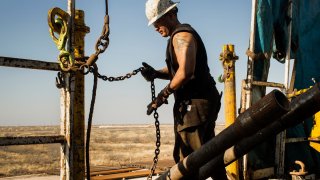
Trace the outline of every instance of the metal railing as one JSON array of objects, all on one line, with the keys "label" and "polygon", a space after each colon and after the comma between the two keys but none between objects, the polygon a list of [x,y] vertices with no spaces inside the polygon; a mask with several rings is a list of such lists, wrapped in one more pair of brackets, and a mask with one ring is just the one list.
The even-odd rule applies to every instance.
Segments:
[{"label": "metal railing", "polygon": [[[61,146],[61,156],[60,179],[84,179],[85,172],[84,157],[84,99],[84,85],[83,81],[84,75],[80,71],[75,73],[65,73],[63,77],[65,80],[65,86],[60,89],[60,107],[61,111],[60,120],[60,135],[40,136],[30,136],[18,137],[14,136],[4,137],[0,137],[0,146],[23,145],[46,144],[59,143]],[[9,57],[0,57],[0,66],[6,67],[21,68],[54,71],[60,71],[59,63],[54,62],[48,62],[36,60],[24,59]]]}]

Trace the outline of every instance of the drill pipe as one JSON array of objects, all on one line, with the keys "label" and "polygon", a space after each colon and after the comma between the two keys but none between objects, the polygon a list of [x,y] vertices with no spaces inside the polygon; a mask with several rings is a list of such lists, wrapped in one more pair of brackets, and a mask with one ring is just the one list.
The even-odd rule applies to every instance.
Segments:
[{"label": "drill pipe", "polygon": [[219,164],[219,163],[224,162],[225,166],[229,165],[231,163],[241,157],[245,154],[268,138],[275,135],[288,128],[296,125],[315,114],[316,112],[320,111],[320,93],[319,84],[316,84],[315,86],[291,101],[290,106],[290,111],[274,122],[258,132],[252,136],[242,139],[240,142],[228,149],[223,153],[216,157],[206,164],[200,168],[199,175],[199,179],[205,179],[209,177],[212,172]]},{"label": "drill pipe", "polygon": [[280,117],[289,111],[289,102],[283,93],[278,90],[274,90],[268,94],[261,99],[237,117],[236,121],[231,125],[219,133],[216,137],[212,139],[195,151],[189,155],[182,161],[175,165],[168,171],[164,173],[156,179],[165,180],[169,174],[171,179],[179,179],[195,171],[199,170],[199,168],[207,163],[212,159],[217,156],[224,151],[229,148],[241,139],[248,136],[252,135],[264,127]]}]

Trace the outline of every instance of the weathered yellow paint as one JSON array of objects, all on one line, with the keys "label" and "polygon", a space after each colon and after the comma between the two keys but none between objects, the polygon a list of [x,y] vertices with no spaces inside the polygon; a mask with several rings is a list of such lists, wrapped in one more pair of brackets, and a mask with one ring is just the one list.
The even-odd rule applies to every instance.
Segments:
[{"label": "weathered yellow paint", "polygon": [[[236,93],[235,88],[236,90],[235,77],[235,62],[238,58],[235,54],[234,49],[234,45],[230,44],[223,46],[223,51],[221,54],[220,60],[222,60],[222,64],[224,69],[224,73],[223,77],[224,81],[224,95],[225,113],[225,117],[226,121],[225,123],[226,127],[227,127],[234,123],[234,122],[236,118]],[[236,161],[226,167],[227,172],[235,179],[239,179],[239,175],[238,168],[239,168],[238,161]]]},{"label": "weathered yellow paint", "polygon": [[[70,35],[70,27],[72,26],[68,26],[68,21],[70,17],[70,15],[66,12],[59,8],[56,7],[51,9],[48,12],[48,24],[50,28],[49,29],[50,34],[57,47],[59,51],[60,52],[58,57],[61,70],[65,71],[69,71],[74,65],[74,59],[72,55],[69,50],[67,52],[66,47],[67,40]],[[56,37],[56,34],[59,34],[59,37]]]},{"label": "weathered yellow paint", "polygon": [[300,95],[304,93],[308,90],[312,88],[312,86],[308,87],[310,88],[303,89],[296,91],[298,90],[295,90],[291,93],[286,96],[289,98],[289,99]]},{"label": "weathered yellow paint", "polygon": [[[70,175],[74,179],[84,179],[85,175],[85,115],[84,117],[85,112],[84,91],[84,77],[83,72],[79,71],[74,72],[76,73],[72,77],[71,82],[73,82],[71,85],[71,97],[73,97],[71,108],[73,108],[73,113],[70,122],[71,141],[73,145],[71,148],[71,153],[70,155],[73,160],[71,165],[72,169]],[[72,46],[74,51],[74,55],[75,59],[84,57],[84,38],[87,32],[89,32],[89,28],[85,26],[84,19],[84,12],[81,10],[76,10],[74,23],[75,23],[73,42]]]},{"label": "weathered yellow paint", "polygon": [[314,123],[310,136],[309,140],[310,138],[311,142],[310,140],[310,146],[312,147],[319,152],[320,152],[320,112],[319,112],[315,114],[314,119]]}]

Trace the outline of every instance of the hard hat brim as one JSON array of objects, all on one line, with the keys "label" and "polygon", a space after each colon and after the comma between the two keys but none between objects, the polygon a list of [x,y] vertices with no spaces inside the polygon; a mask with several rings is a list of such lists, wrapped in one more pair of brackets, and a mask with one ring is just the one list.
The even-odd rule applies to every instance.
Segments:
[{"label": "hard hat brim", "polygon": [[173,8],[177,6],[178,2],[175,3],[168,8],[164,11],[159,14],[153,18],[148,22],[148,26],[152,25],[152,24],[160,18],[169,11],[173,9]]}]

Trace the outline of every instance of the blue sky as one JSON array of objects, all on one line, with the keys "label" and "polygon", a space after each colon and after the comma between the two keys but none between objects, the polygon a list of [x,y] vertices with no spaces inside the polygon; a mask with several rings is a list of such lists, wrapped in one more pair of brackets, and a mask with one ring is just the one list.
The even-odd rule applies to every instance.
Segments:
[{"label": "blue sky", "polygon": [[[196,29],[201,36],[206,46],[211,73],[216,80],[223,71],[219,57],[223,44],[234,44],[239,59],[236,63],[237,107],[239,107],[240,85],[241,80],[245,78],[247,58],[245,52],[249,44],[251,9],[251,0],[225,0],[221,1],[211,0],[192,1],[188,0],[180,0],[178,17],[182,23],[189,23]],[[98,64],[100,74],[111,76],[120,76],[140,67],[142,62],[146,62],[158,69],[164,67],[165,51],[167,39],[161,37],[152,27],[148,27],[145,15],[145,0],[109,0],[110,30],[110,44],[107,50],[99,57]],[[0,82],[1,86],[0,101],[0,126],[15,125],[59,125],[60,111],[59,91],[55,86],[55,79],[57,72],[0,67]],[[1,25],[0,32],[0,56],[14,57],[56,62],[59,53],[49,34],[47,19],[47,13],[50,8],[57,7],[67,11],[67,1],[55,0],[35,0],[29,1],[12,0],[0,2],[0,21]],[[151,101],[150,83],[146,82],[140,74],[122,82],[109,82],[99,80],[93,123],[98,124],[127,124],[154,123],[153,117],[146,115],[146,106]],[[85,24],[90,27],[90,31],[85,38],[85,54],[88,56],[94,52],[95,41],[99,37],[103,23],[105,8],[103,0],[78,0],[75,7],[85,11]],[[170,97],[168,105],[164,105],[158,110],[160,123],[173,123],[172,115],[173,97]],[[86,76],[86,119],[87,119],[90,102],[93,78],[91,74]],[[282,65],[272,63],[270,67],[276,69],[274,73],[270,73],[270,79],[279,82],[283,81]],[[156,80],[156,92],[160,90],[169,82]],[[222,108],[218,118],[218,123],[224,123],[224,108]],[[217,82],[218,91],[223,91],[223,83]]]}]

